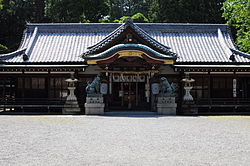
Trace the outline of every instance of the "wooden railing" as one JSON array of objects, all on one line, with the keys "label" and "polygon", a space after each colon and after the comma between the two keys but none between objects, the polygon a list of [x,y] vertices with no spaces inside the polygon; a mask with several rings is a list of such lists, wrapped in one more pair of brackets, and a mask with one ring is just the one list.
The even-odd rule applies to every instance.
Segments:
[{"label": "wooden railing", "polygon": [[0,108],[7,107],[14,107],[12,108],[23,107],[56,107],[60,108],[64,106],[65,100],[58,98],[12,98],[2,97],[4,98],[0,98]]},{"label": "wooden railing", "polygon": [[213,106],[219,106],[221,105],[222,107],[233,106],[249,106],[250,108],[250,98],[209,98],[211,99],[207,98],[199,98],[201,99],[196,99],[195,102],[196,105],[200,106],[204,105],[204,106],[208,105]]},{"label": "wooden railing", "polygon": [[188,115],[190,113],[189,111],[195,112],[198,114],[245,114],[250,115],[250,98],[205,98],[201,98],[199,99],[194,99],[194,101],[192,102],[185,102],[179,103],[180,109],[179,108],[180,113],[185,113],[186,110]]}]

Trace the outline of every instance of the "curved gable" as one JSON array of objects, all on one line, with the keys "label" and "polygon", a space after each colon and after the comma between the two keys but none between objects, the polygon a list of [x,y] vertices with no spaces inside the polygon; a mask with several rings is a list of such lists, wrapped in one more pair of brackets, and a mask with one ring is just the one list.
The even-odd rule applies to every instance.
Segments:
[{"label": "curved gable", "polygon": [[137,44],[142,44],[152,48],[157,51],[164,54],[171,55],[172,55],[176,54],[170,51],[170,47],[164,45],[160,43],[139,27],[133,23],[133,21],[129,18],[127,19],[126,19],[125,23],[120,26],[108,35],[104,39],[100,41],[96,44],[87,48],[90,49],[81,55],[84,58],[94,54],[98,54],[110,48],[115,45],[120,44],[132,43]]},{"label": "curved gable", "polygon": [[107,62],[106,61],[115,57],[115,59],[126,56],[135,56],[139,57],[143,59],[150,60],[156,63],[165,63],[173,64],[173,61],[175,61],[177,57],[176,54],[173,53],[169,55],[167,55],[160,53],[145,45],[139,44],[119,44],[112,47],[105,51],[95,55],[92,55],[84,58],[86,59],[88,64],[97,64],[98,62],[100,63],[103,61]]}]

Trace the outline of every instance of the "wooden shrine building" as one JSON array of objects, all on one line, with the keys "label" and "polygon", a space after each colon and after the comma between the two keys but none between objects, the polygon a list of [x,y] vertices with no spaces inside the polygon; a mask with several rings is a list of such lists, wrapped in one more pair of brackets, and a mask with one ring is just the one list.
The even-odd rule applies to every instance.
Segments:
[{"label": "wooden shrine building", "polygon": [[[101,77],[101,82],[107,84],[107,92],[104,96],[105,112],[122,110],[127,111],[155,111],[156,96],[152,91],[152,83],[159,83],[161,77],[165,77],[175,88],[175,100],[177,104],[177,114],[191,113],[188,109],[193,108],[195,114],[238,113],[250,113],[250,55],[237,50],[233,42],[230,31],[227,25],[217,24],[177,24],[155,23],[134,23],[128,18],[124,24],[111,23],[69,24],[27,24],[19,49],[14,52],[0,55],[0,111],[24,112],[29,111],[53,112],[62,110],[68,93],[66,80],[73,74],[78,80],[75,92],[81,111],[81,115],[85,113],[84,105],[86,98],[85,86],[97,76]],[[194,101],[190,103],[183,101],[185,83],[181,81],[188,76],[193,79],[191,93]]]}]

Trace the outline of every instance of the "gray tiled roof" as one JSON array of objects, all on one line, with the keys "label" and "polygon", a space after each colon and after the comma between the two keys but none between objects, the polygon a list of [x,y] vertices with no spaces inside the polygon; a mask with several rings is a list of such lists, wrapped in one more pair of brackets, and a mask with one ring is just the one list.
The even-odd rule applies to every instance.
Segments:
[{"label": "gray tiled roof", "polygon": [[[29,63],[44,62],[81,62],[85,61],[79,56],[84,52],[88,51],[88,47],[92,46],[104,39],[110,33],[120,26],[122,24],[111,23],[107,24],[95,23],[89,24],[28,24],[20,48],[16,52],[8,54],[0,55],[0,61],[9,62],[24,62],[23,56],[24,52],[30,58],[25,62]],[[220,24],[182,24],[149,23],[145,24],[135,24],[147,33],[154,39],[160,43],[171,48],[170,51],[177,53],[178,57],[177,62],[233,62],[229,59],[231,51],[235,56],[236,62],[250,62],[250,55],[237,51],[233,43],[227,26]],[[36,33],[35,33],[36,26],[37,28]]]}]

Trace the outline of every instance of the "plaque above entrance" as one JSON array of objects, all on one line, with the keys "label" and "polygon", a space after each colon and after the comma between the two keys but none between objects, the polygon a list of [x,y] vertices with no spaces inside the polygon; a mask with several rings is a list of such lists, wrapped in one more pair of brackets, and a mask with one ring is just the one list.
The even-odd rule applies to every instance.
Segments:
[{"label": "plaque above entrance", "polygon": [[117,54],[119,54],[118,58],[125,57],[137,57],[144,58],[142,56],[142,52],[130,51],[122,51]]},{"label": "plaque above entrance", "polygon": [[120,74],[114,74],[112,80],[113,78],[113,82],[145,82],[146,78],[146,77],[145,75],[133,74],[126,75]]}]

